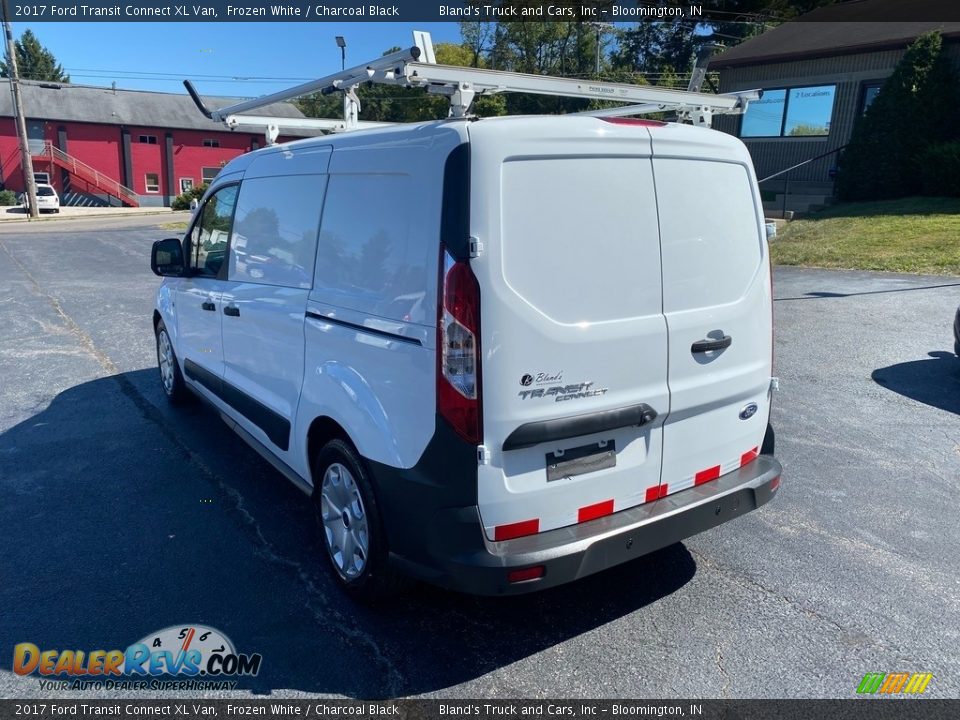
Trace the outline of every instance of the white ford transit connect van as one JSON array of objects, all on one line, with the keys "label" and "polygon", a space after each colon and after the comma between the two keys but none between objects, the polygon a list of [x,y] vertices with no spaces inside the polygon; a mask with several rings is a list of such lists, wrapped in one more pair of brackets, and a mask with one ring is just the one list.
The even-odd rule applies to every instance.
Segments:
[{"label": "white ford transit connect van", "polygon": [[677,124],[578,116],[450,120],[346,133],[261,149],[231,161],[210,186],[184,238],[156,242],[151,267],[162,276],[154,314],[162,387],[173,402],[192,391],[211,403],[234,430],[314,499],[330,566],[339,582],[359,595],[377,591],[396,570],[450,588],[478,594],[515,594],[554,586],[638,557],[753,510],[771,499],[781,480],[769,426],[772,354],[772,310],[769,261],[761,205],[750,157],[740,141],[720,132]]}]

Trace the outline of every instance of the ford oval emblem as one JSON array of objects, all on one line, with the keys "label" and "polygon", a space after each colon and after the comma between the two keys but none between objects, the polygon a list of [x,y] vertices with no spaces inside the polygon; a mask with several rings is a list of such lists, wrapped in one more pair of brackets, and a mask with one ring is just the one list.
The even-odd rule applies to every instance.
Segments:
[{"label": "ford oval emblem", "polygon": [[758,408],[756,403],[749,403],[740,410],[739,416],[741,420],[746,420],[750,418],[757,412]]}]

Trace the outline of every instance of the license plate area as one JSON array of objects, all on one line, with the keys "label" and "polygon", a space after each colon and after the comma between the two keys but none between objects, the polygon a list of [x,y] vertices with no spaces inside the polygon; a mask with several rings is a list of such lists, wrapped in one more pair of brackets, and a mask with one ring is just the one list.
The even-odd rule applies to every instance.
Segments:
[{"label": "license plate area", "polygon": [[609,440],[546,454],[546,463],[547,483],[617,466],[615,440]]}]

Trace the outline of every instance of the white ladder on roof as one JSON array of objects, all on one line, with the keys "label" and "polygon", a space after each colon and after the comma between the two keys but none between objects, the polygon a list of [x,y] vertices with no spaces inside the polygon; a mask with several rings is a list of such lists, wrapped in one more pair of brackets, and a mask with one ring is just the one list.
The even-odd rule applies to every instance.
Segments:
[{"label": "white ladder on roof", "polygon": [[[621,102],[622,106],[583,112],[578,114],[605,117],[640,115],[663,111],[676,112],[680,121],[710,128],[714,114],[743,114],[751,102],[763,96],[761,90],[714,94],[618,83],[567,78],[436,64],[431,35],[424,31],[414,31],[415,45],[351,68],[274,93],[213,110],[207,108],[190,82],[185,79],[184,84],[200,111],[207,117],[231,128],[266,128],[268,143],[273,143],[281,129],[309,129],[330,132],[340,132],[392,124],[359,121],[360,103],[355,91],[361,84],[369,82],[404,87],[419,87],[430,93],[444,95],[450,99],[450,117],[466,117],[475,98],[482,95],[510,92]],[[280,118],[243,115],[242,113],[317,92],[324,94],[344,92],[344,119]]]}]

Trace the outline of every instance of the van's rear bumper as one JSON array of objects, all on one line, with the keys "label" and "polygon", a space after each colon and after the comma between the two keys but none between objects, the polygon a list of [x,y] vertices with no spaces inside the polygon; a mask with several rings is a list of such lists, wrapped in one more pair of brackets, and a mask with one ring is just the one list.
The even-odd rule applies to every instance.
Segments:
[{"label": "van's rear bumper", "polygon": [[[599,519],[508,541],[494,542],[485,539],[477,507],[451,509],[438,512],[429,528],[424,529],[429,561],[415,562],[396,556],[391,558],[403,569],[430,582],[452,589],[480,595],[506,595],[536,591],[578,579],[662,548],[745,514],[768,502],[778,490],[782,466],[772,455],[760,455],[753,462],[716,480],[637,507],[621,511]],[[508,583],[508,571],[535,566],[544,566],[544,577],[519,583]]]}]

